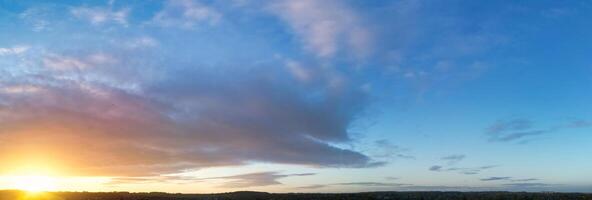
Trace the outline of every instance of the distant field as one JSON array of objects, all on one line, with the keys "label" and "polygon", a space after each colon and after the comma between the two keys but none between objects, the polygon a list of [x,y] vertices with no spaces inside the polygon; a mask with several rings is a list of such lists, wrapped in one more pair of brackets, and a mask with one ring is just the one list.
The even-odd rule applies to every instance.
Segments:
[{"label": "distant field", "polygon": [[379,192],[357,193],[329,194],[309,194],[299,193],[277,194],[258,192],[240,192],[213,194],[180,194],[158,193],[139,193],[117,192],[96,193],[80,192],[56,192],[31,194],[19,191],[0,191],[0,200],[191,200],[285,200],[298,200],[302,199],[307,200],[379,200],[386,199],[409,200],[469,200],[473,199],[478,200],[552,200],[556,199],[567,200],[577,199],[584,200],[592,199],[592,194],[572,193],[537,193],[515,192]]}]

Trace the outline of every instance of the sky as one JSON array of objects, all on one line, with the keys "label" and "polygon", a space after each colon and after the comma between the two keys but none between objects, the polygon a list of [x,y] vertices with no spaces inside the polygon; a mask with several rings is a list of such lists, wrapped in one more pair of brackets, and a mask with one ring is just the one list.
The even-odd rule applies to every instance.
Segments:
[{"label": "sky", "polygon": [[592,192],[592,58],[592,1],[521,1],[403,0],[381,1],[319,0],[238,0],[58,1],[0,0],[0,189],[19,189],[23,181],[48,183],[43,189],[77,191],[148,191],[204,193],[250,190],[274,192],[335,192],[427,190],[484,191],[490,190]]}]

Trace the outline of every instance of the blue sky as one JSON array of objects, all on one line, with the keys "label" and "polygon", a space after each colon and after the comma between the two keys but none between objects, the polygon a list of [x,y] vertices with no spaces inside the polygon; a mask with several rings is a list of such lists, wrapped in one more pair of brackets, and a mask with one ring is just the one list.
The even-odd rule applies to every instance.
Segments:
[{"label": "blue sky", "polygon": [[[255,190],[278,192],[324,192],[402,190],[468,190],[557,191],[592,192],[591,130],[592,126],[592,61],[588,55],[592,50],[592,4],[584,1],[358,1],[338,0],[266,1],[244,0],[213,1],[187,0],[155,1],[24,1],[2,0],[0,4],[0,125],[0,175],[7,176],[44,172],[60,178],[57,189],[98,191],[127,190],[135,191],[204,192]],[[0,181],[0,187],[11,188],[10,181]],[[80,177],[99,181],[80,182]]]}]

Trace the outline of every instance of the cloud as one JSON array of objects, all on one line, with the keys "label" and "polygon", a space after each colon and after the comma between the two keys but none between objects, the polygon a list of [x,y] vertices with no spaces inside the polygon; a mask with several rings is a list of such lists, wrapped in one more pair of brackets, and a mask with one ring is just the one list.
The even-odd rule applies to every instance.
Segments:
[{"label": "cloud", "polygon": [[88,68],[96,67],[100,67],[111,66],[117,64],[118,60],[113,56],[109,54],[99,53],[95,53],[84,56],[72,56],[53,54],[48,55],[44,57],[42,61],[44,66],[50,69],[63,71],[68,70],[84,70]]},{"label": "cloud", "polygon": [[488,178],[483,178],[479,180],[484,181],[492,181],[505,180],[509,180],[512,178],[510,177],[490,177]]},{"label": "cloud", "polygon": [[312,77],[312,76],[311,72],[299,63],[295,61],[291,60],[287,60],[289,61],[286,61],[286,66],[291,74],[297,79],[301,81],[305,82],[309,81]]},{"label": "cloud", "polygon": [[318,189],[328,187],[328,185],[318,184],[314,184],[316,185],[311,185],[296,187],[296,189],[307,190],[314,189]]},{"label": "cloud", "polygon": [[70,10],[70,12],[72,15],[79,19],[87,21],[94,25],[102,25],[107,23],[111,23],[118,24],[126,26],[128,25],[128,16],[131,10],[128,8],[121,9],[116,11],[111,8],[95,7],[75,7]]},{"label": "cloud", "polygon": [[551,131],[545,130],[532,130],[534,131],[515,132],[508,134],[507,134],[503,136],[497,137],[491,140],[504,142],[513,141],[527,137],[532,136],[541,135],[549,132]]},{"label": "cloud", "polygon": [[472,175],[480,173],[481,171],[493,168],[498,166],[493,165],[489,165],[477,167],[465,167],[461,168],[457,167],[452,167],[446,168],[442,166],[438,165],[435,165],[431,167],[428,170],[438,172],[455,171],[461,174],[470,175]]},{"label": "cloud", "polygon": [[566,127],[573,128],[582,128],[591,127],[592,125],[592,121],[582,120],[574,120],[570,122]]},{"label": "cloud", "polygon": [[443,167],[441,166],[435,165],[433,166],[432,166],[428,169],[431,171],[441,171]]},{"label": "cloud", "polygon": [[487,132],[491,134],[497,134],[510,131],[523,131],[532,128],[532,121],[527,119],[511,119],[513,120],[502,121],[500,120],[494,123],[494,124],[487,128]]},{"label": "cloud", "polygon": [[222,19],[222,14],[215,9],[201,3],[197,1],[185,0],[170,0],[166,1],[162,10],[155,14],[151,22],[156,25],[166,27],[174,27],[187,29],[191,29],[195,28],[199,25],[203,24],[214,25],[218,23]]},{"label": "cloud", "polygon": [[514,119],[505,121],[499,120],[485,130],[486,134],[489,136],[489,141],[504,142],[508,142],[520,140],[523,142],[534,136],[547,134],[559,131],[566,129],[575,128],[583,128],[588,127],[592,125],[589,121],[583,120],[576,120],[565,123],[561,125],[552,127],[544,128],[534,128],[532,120],[524,119]]},{"label": "cloud", "polygon": [[261,172],[257,173],[253,173],[230,176],[215,177],[198,179],[201,180],[210,180],[215,179],[228,180],[218,187],[225,188],[243,188],[264,186],[273,185],[278,185],[283,184],[277,180],[280,179],[290,177],[305,176],[309,176],[316,175],[313,173],[289,174],[280,174],[276,172]]},{"label": "cloud", "polygon": [[270,8],[272,12],[280,17],[283,21],[287,22],[294,32],[302,41],[306,49],[314,53],[319,57],[324,58],[330,58],[344,49],[351,49],[353,55],[362,56],[370,50],[373,38],[369,28],[364,26],[360,18],[356,12],[341,1],[306,0],[302,1],[291,1],[283,0],[273,2]]},{"label": "cloud", "polygon": [[376,182],[348,182],[346,183],[337,183],[332,185],[352,186],[357,186],[374,187],[392,187],[407,186],[411,184],[394,183]]},{"label": "cloud", "polygon": [[393,158],[411,159],[415,159],[415,156],[411,155],[408,154],[409,149],[400,147],[400,146],[392,144],[390,141],[386,140],[382,139],[384,140],[376,140],[372,146],[376,147],[376,149],[374,149],[373,157],[378,158],[395,159]]},{"label": "cloud", "polygon": [[448,166],[449,165],[453,165],[463,160],[467,156],[460,154],[454,154],[456,155],[452,155],[446,156],[441,158],[442,160],[447,161]]},{"label": "cloud", "polygon": [[527,183],[511,183],[503,184],[503,185],[507,190],[516,191],[542,191],[546,191],[553,187],[556,188],[561,185],[556,184],[538,183],[534,183],[531,182]]},{"label": "cloud", "polygon": [[486,129],[486,133],[490,137],[488,141],[493,141],[506,142],[519,140],[527,138],[531,136],[540,135],[553,131],[552,129],[533,129],[533,123],[531,120],[518,118],[520,119],[503,120],[499,120]]},{"label": "cloud", "polygon": [[532,178],[520,179],[516,179],[512,177],[490,177],[486,178],[479,179],[482,181],[497,181],[501,180],[515,182],[526,182],[539,180],[540,179]]},{"label": "cloud", "polygon": [[38,32],[50,29],[50,25],[51,25],[50,21],[47,19],[51,18],[49,9],[45,8],[29,8],[19,14],[19,18],[21,19],[27,24],[31,26],[33,31]]},{"label": "cloud", "polygon": [[295,188],[300,189],[316,189],[335,186],[345,186],[366,187],[389,187],[394,188],[410,186],[413,184],[396,183],[388,182],[345,182],[343,183],[322,184],[317,184],[305,186],[297,187]]},{"label": "cloud", "polygon": [[128,40],[122,44],[127,48],[131,49],[135,49],[150,48],[155,47],[159,45],[159,42],[154,38],[147,36],[143,36],[141,37],[140,37]]},{"label": "cloud", "polygon": [[517,182],[521,182],[536,181],[541,179],[533,178],[527,178],[525,179],[513,179],[510,181]]},{"label": "cloud", "polygon": [[7,48],[0,48],[0,56],[6,56],[17,55],[21,55],[30,49],[30,47],[25,45],[18,45],[16,46],[15,46]]},{"label": "cloud", "polygon": [[[292,164],[316,167],[373,167],[385,165],[359,152],[332,145],[352,142],[347,128],[365,109],[368,103],[367,94],[358,87],[330,87],[322,81],[307,85],[295,84],[295,79],[275,79],[288,73],[284,68],[263,68],[256,66],[245,70],[232,68],[232,73],[223,68],[201,68],[194,63],[169,67],[134,65],[134,59],[154,59],[141,54],[119,53],[114,52],[109,54],[99,52],[79,54],[49,53],[40,59],[41,68],[31,68],[30,73],[18,73],[2,74],[0,81],[0,134],[2,138],[0,148],[0,174],[19,166],[34,165],[41,160],[59,161],[47,165],[67,171],[71,174],[117,176],[153,176],[208,167],[242,165],[255,162],[264,162]],[[344,84],[350,84],[344,76]],[[252,69],[261,72],[252,74]]]}]

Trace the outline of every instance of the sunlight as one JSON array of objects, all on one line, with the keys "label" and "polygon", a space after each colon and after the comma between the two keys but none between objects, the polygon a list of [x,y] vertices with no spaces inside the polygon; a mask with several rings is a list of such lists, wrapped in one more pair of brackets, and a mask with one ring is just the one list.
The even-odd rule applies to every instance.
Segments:
[{"label": "sunlight", "polygon": [[55,190],[57,187],[57,183],[56,178],[51,177],[47,176],[37,175],[27,175],[25,176],[14,176],[9,178],[9,183],[14,189],[23,190],[28,192],[35,193]]}]

